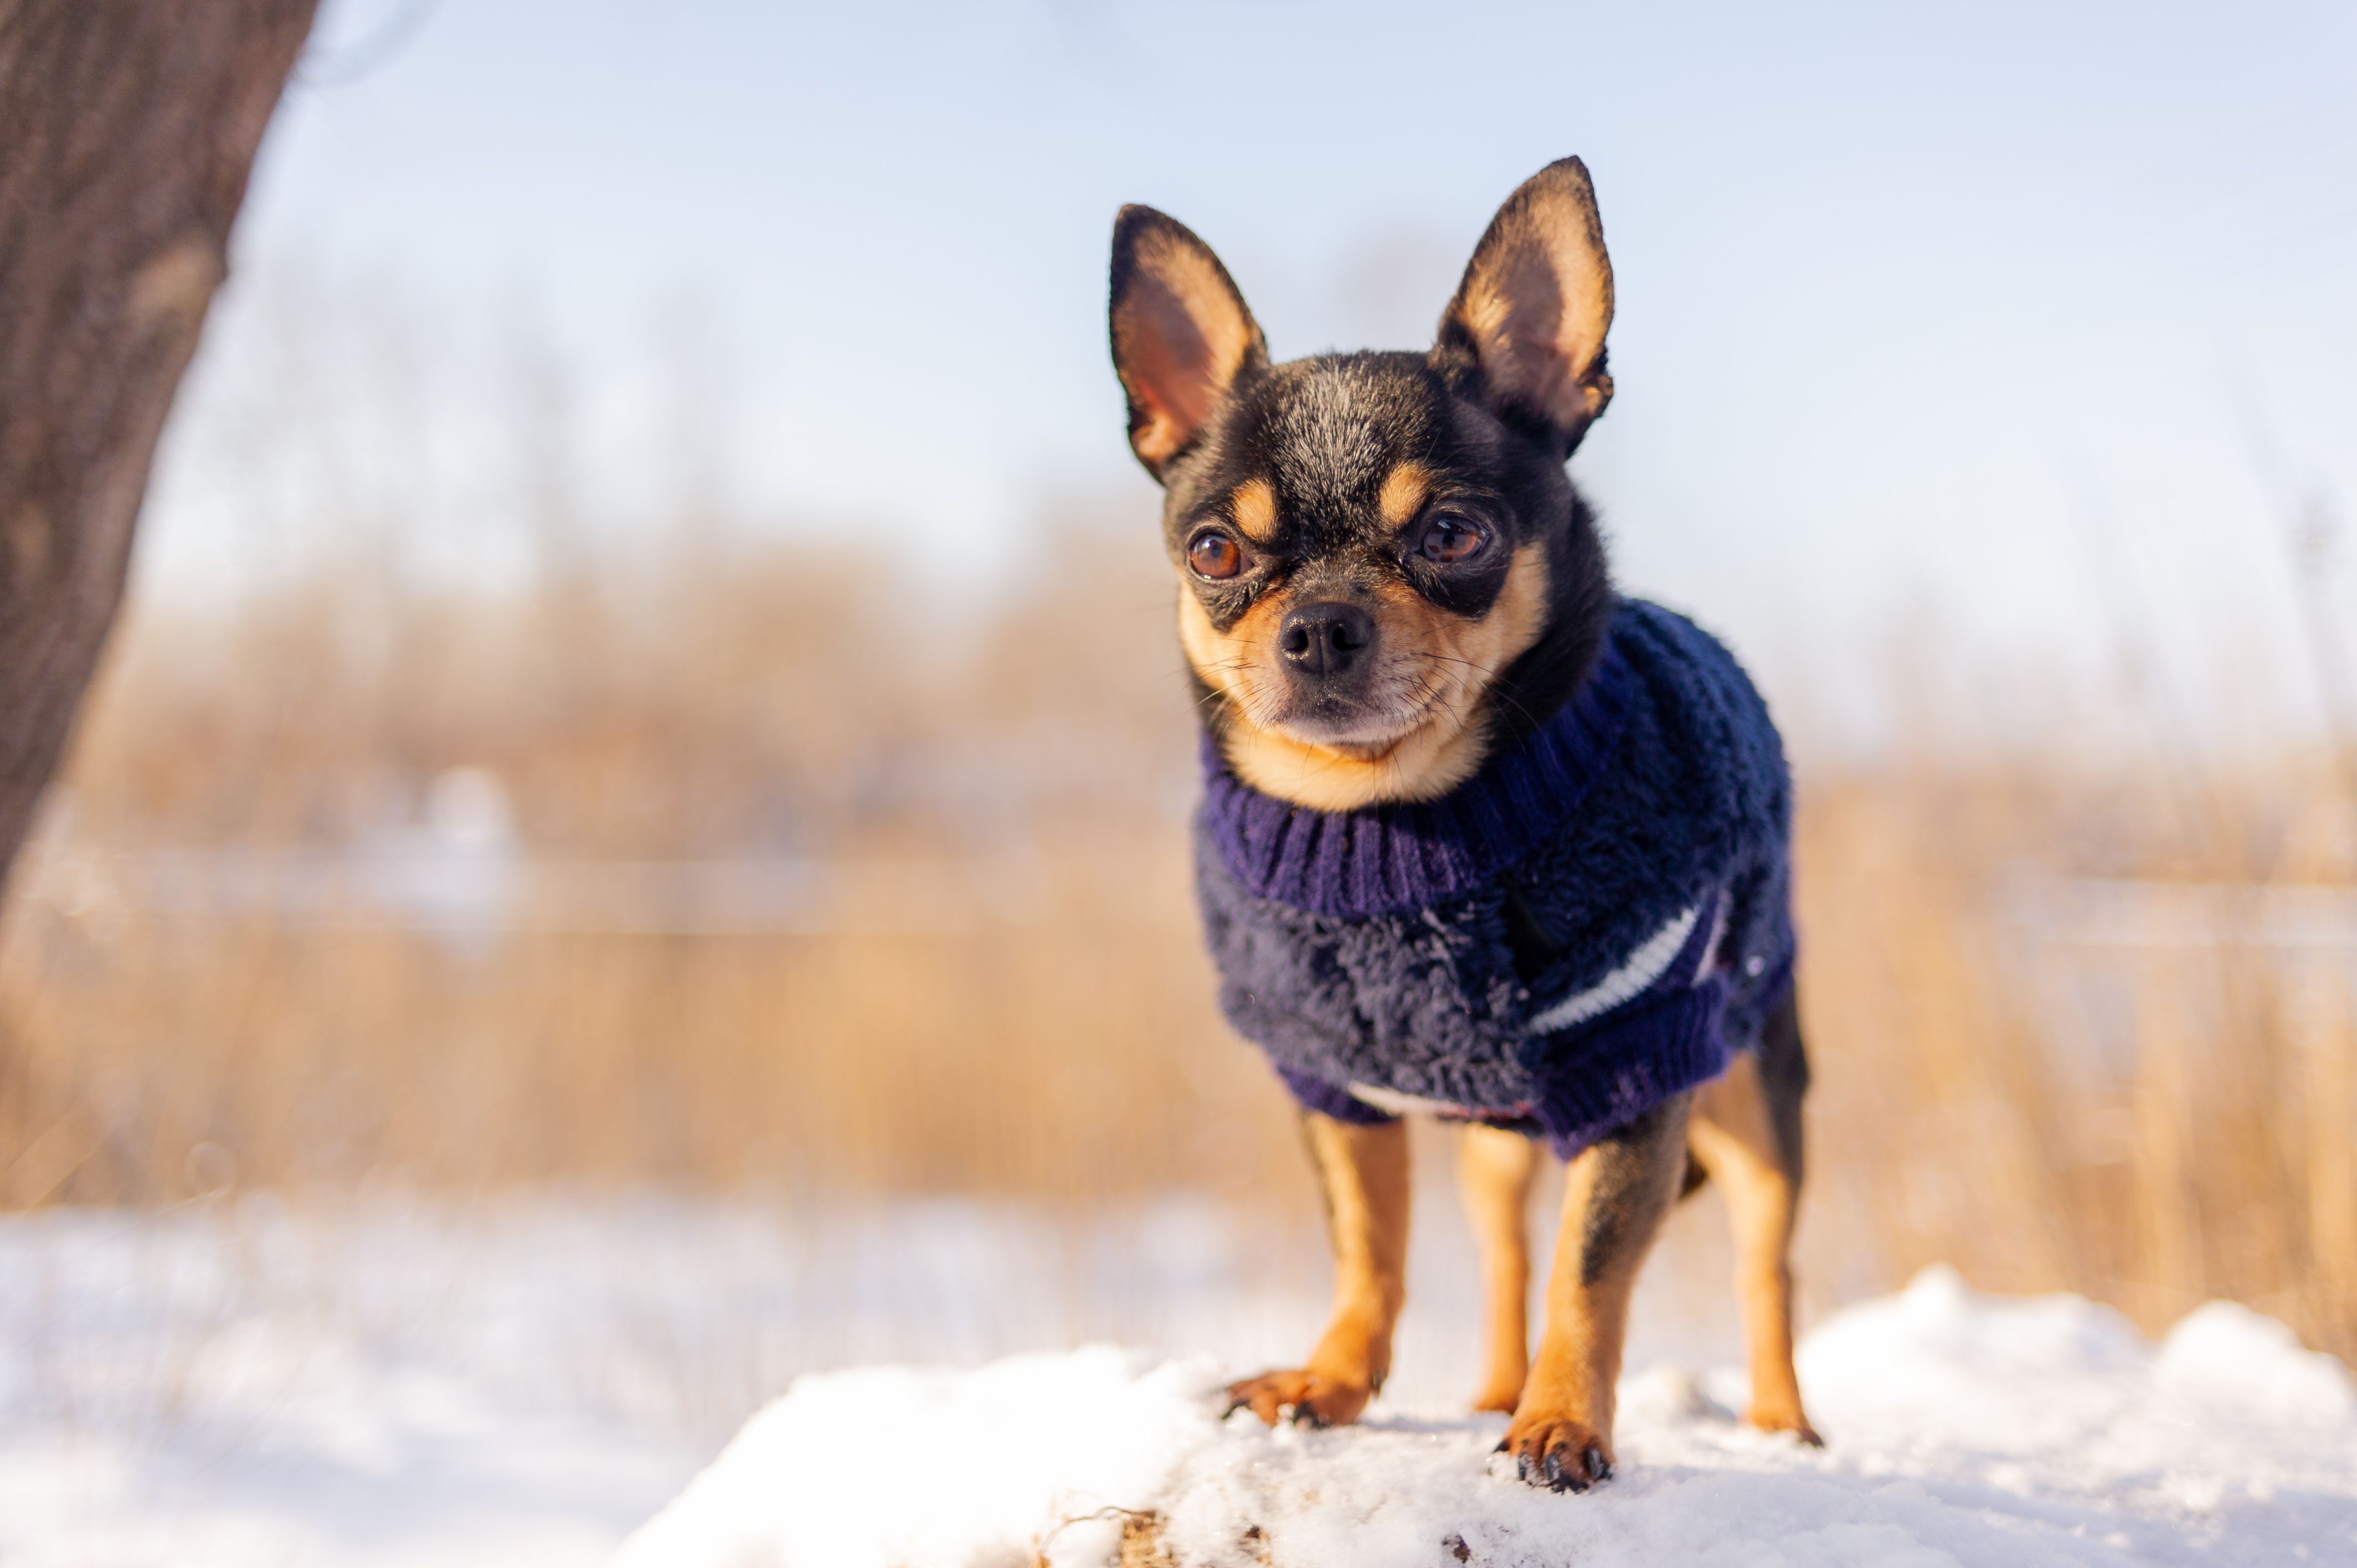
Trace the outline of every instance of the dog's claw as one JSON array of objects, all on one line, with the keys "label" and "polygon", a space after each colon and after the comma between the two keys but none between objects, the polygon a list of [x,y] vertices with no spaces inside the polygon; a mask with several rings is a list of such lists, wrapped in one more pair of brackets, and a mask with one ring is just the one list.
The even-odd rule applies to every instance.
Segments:
[{"label": "dog's claw", "polygon": [[1527,1485],[1543,1486],[1557,1493],[1583,1493],[1613,1476],[1613,1468],[1602,1434],[1575,1420],[1541,1417],[1518,1421],[1508,1432],[1501,1449],[1516,1455],[1516,1477]]},{"label": "dog's claw", "polygon": [[1589,1481],[1574,1466],[1566,1466],[1566,1450],[1558,1448],[1548,1452],[1543,1467],[1545,1479],[1552,1491],[1580,1493],[1588,1489]]},{"label": "dog's claw", "polygon": [[1227,1394],[1232,1402],[1226,1414],[1246,1408],[1271,1428],[1286,1422],[1314,1428],[1347,1424],[1356,1420],[1372,1394],[1368,1386],[1344,1383],[1305,1370],[1279,1370],[1229,1384]]},{"label": "dog's claw", "polygon": [[1745,1419],[1755,1428],[1772,1434],[1782,1434],[1807,1447],[1821,1448],[1824,1446],[1824,1439],[1797,1408],[1764,1410],[1756,1407]]}]

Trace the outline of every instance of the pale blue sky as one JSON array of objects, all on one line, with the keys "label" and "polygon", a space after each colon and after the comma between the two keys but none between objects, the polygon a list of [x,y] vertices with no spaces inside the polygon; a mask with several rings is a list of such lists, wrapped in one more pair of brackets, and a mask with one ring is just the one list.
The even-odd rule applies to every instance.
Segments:
[{"label": "pale blue sky", "polygon": [[[875,4],[825,6],[639,0],[443,0],[408,45],[357,83],[296,87],[266,150],[239,240],[241,268],[189,393],[189,431],[263,336],[270,292],[292,277],[332,304],[382,295],[477,325],[520,314],[603,380],[602,483],[622,489],[679,439],[648,403],[650,336],[686,309],[726,366],[729,488],[756,511],[859,520],[956,572],[993,559],[1049,494],[1091,494],[1149,515],[1153,489],[1129,463],[1103,338],[1103,243],[1116,205],[1144,199],[1180,216],[1222,252],[1282,356],[1337,346],[1420,346],[1489,212],[1524,175],[1567,151],[1590,163],[1619,277],[1615,405],[1573,467],[1606,506],[1626,576],[1756,640],[1846,639],[1936,604],[2005,646],[2070,638],[2115,560],[2132,560],[2162,615],[2267,620],[2287,603],[2247,428],[2263,427],[2291,474],[2357,499],[2357,11],[2344,5],[1739,5]],[[159,497],[151,561],[199,560],[210,527],[178,446]],[[331,6],[323,48],[370,33],[393,0]]]}]

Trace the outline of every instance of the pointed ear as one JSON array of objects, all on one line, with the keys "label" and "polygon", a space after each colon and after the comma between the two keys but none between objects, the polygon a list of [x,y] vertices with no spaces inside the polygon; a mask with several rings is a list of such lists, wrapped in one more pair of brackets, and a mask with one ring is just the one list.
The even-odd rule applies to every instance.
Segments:
[{"label": "pointed ear", "polygon": [[1151,208],[1131,205],[1121,209],[1114,233],[1109,314],[1114,362],[1128,399],[1130,444],[1142,464],[1159,479],[1168,460],[1184,449],[1241,378],[1267,365],[1265,339],[1228,274],[1212,252],[1187,228]]},{"label": "pointed ear", "polygon": [[1606,369],[1605,341],[1614,309],[1613,281],[1588,174],[1578,157],[1550,164],[1519,188],[1499,210],[1482,238],[1441,324],[1440,349],[1469,353],[1478,364],[1493,406],[1551,425],[1573,445],[1609,401],[1613,386]]}]

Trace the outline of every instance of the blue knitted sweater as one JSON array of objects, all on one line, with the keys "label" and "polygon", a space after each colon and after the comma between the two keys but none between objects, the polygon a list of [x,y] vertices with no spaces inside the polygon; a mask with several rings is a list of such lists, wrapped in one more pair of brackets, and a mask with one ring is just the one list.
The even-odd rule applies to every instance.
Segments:
[{"label": "blue knitted sweater", "polygon": [[1292,806],[1242,783],[1205,741],[1206,795],[1197,822],[1198,893],[1228,1021],[1264,1051],[1299,1103],[1346,1121],[1370,1123],[1421,1109],[1544,1134],[1565,1157],[1726,1068],[1790,990],[1794,943],[1789,910],[1790,783],[1780,741],[1762,701],[1727,650],[1684,618],[1641,600],[1620,600],[1596,667],[1554,717],[1443,799],[1334,814]]}]

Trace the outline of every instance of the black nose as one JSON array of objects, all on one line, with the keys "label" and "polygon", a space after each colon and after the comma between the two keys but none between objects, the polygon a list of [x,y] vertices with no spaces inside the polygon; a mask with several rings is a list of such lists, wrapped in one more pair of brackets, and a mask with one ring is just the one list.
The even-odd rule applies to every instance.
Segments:
[{"label": "black nose", "polygon": [[1372,642],[1373,626],[1371,618],[1358,607],[1340,602],[1323,602],[1297,607],[1281,621],[1278,647],[1287,663],[1305,675],[1337,676],[1348,671]]}]

